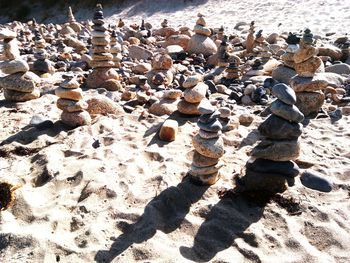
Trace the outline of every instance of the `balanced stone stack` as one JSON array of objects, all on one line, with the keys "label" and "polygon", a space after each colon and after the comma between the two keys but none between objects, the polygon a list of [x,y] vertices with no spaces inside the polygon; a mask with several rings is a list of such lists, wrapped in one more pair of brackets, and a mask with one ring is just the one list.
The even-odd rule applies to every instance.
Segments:
[{"label": "balanced stone stack", "polygon": [[117,40],[118,37],[116,32],[114,29],[111,34],[110,49],[110,53],[111,53],[113,57],[112,60],[114,63],[114,67],[116,68],[120,68],[121,66],[122,55],[121,53],[122,49],[120,44]]},{"label": "balanced stone stack", "polygon": [[35,74],[29,71],[29,67],[26,61],[25,61],[20,58],[20,54],[16,40],[16,33],[9,30],[5,29],[0,32],[0,40],[4,40],[4,54],[5,60],[0,63],[0,71],[8,75],[0,79],[0,87],[4,89],[4,96],[6,100],[18,102],[22,102],[38,98],[40,97],[40,91],[38,87],[41,81],[39,77]]},{"label": "balanced stone stack", "polygon": [[203,81],[203,76],[199,75],[193,75],[195,76],[190,76],[186,79],[182,85],[185,90],[183,94],[183,98],[178,104],[178,111],[184,114],[189,115],[199,115],[203,114],[199,111],[200,102],[201,103],[203,99],[205,99],[208,88],[208,87]]},{"label": "balanced stone stack", "polygon": [[218,67],[226,68],[229,64],[229,60],[230,56],[228,52],[227,51],[227,45],[228,47],[227,40],[227,36],[224,36],[222,40],[218,49],[217,56],[217,62]]},{"label": "balanced stone stack", "polygon": [[38,30],[37,31],[36,29],[34,38],[35,44],[35,51],[34,56],[36,60],[33,65],[33,71],[39,73],[37,74],[54,73],[55,69],[50,60],[48,60],[48,54],[45,49],[46,45],[46,42]]},{"label": "balanced stone stack", "polygon": [[198,14],[198,19],[194,28],[195,33],[191,38],[188,45],[188,52],[191,54],[202,54],[205,56],[209,56],[215,54],[217,51],[217,47],[213,40],[210,38],[211,34],[211,30],[210,29],[206,27],[206,22],[203,16],[204,15]]},{"label": "balanced stone stack", "polygon": [[78,126],[87,125],[91,123],[91,118],[89,114],[86,110],[88,108],[88,104],[83,100],[83,94],[79,84],[77,80],[73,76],[67,75],[63,75],[64,81],[60,85],[55,91],[55,93],[59,98],[56,103],[57,107],[63,111],[61,115],[61,121],[67,125],[74,128]]},{"label": "balanced stone stack", "polygon": [[219,160],[224,154],[224,143],[222,138],[220,137],[222,133],[222,125],[219,120],[220,116],[220,112],[208,102],[209,103],[203,103],[198,109],[202,115],[200,116],[197,124],[200,129],[198,134],[193,137],[193,145],[195,149],[192,164],[189,173],[194,181],[206,185],[211,185],[217,182],[220,177],[220,170],[223,166],[223,162]]},{"label": "balanced stone stack", "polygon": [[254,27],[255,22],[253,20],[250,25],[249,31],[246,42],[246,52],[247,54],[251,54],[253,51],[254,46],[255,42],[255,36],[254,38],[255,29],[255,25]]},{"label": "balanced stone stack", "polygon": [[82,28],[80,24],[77,22],[76,21],[76,20],[73,14],[71,7],[69,5],[68,12],[68,22],[70,27],[77,33],[79,33],[80,32]]},{"label": "balanced stone stack", "polygon": [[92,73],[88,75],[87,82],[87,86],[90,88],[105,88],[112,91],[118,90],[120,89],[119,74],[111,67],[115,67],[115,63],[113,60],[113,56],[110,52],[110,38],[109,33],[105,25],[102,7],[100,4],[98,4],[95,11],[93,19],[92,43],[92,58],[91,65],[93,69]]},{"label": "balanced stone stack", "polygon": [[157,54],[152,60],[151,67],[152,65],[152,70],[148,71],[146,75],[148,82],[153,89],[159,90],[163,90],[173,82],[174,76],[173,60],[172,59],[168,54]]},{"label": "balanced stone stack", "polygon": [[304,115],[310,117],[316,115],[324,102],[325,96],[321,89],[326,87],[322,85],[328,85],[328,83],[320,83],[320,81],[314,81],[313,78],[317,73],[324,72],[324,65],[321,58],[317,57],[318,49],[314,46],[314,42],[313,35],[309,29],[306,29],[302,38],[300,41],[300,45],[299,49],[295,52],[294,56],[295,68],[297,76],[293,77],[290,82],[291,86],[297,94],[297,101],[296,105]]},{"label": "balanced stone stack", "polygon": [[225,79],[232,83],[238,81],[240,79],[241,75],[240,70],[237,64],[237,62],[231,62],[225,70]]},{"label": "balanced stone stack", "polygon": [[291,187],[294,183],[294,177],[298,174],[299,170],[297,165],[292,161],[299,157],[300,151],[300,145],[298,138],[302,132],[302,125],[299,123],[304,120],[304,116],[295,105],[296,101],[296,94],[290,87],[284,84],[277,84],[272,89],[273,93],[278,98],[272,103],[270,108],[272,113],[258,128],[259,132],[265,137],[253,150],[251,154],[252,160],[247,162],[245,176],[242,177],[240,181],[246,191],[261,191],[267,193],[273,193],[282,192],[287,189],[287,184]]}]

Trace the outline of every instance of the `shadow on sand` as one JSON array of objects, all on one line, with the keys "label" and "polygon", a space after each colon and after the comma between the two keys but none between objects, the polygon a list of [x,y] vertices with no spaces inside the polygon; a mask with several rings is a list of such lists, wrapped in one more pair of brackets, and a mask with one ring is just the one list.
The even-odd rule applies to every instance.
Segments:
[{"label": "shadow on sand", "polygon": [[98,251],[95,257],[95,262],[110,262],[119,255],[135,243],[141,243],[152,238],[158,230],[168,234],[176,230],[182,223],[190,209],[191,205],[197,202],[201,198],[208,188],[207,186],[198,186],[191,183],[188,177],[185,177],[182,182],[177,185],[168,188],[161,193],[146,205],[143,215],[139,218],[137,222],[124,228],[123,231],[124,233],[118,237],[108,250],[102,250]]},{"label": "shadow on sand", "polygon": [[[259,205],[250,201],[245,197],[240,195],[223,197],[211,210],[205,218],[205,222],[200,227],[194,239],[193,247],[180,247],[180,254],[187,259],[197,262],[208,262],[214,258],[217,253],[226,249],[232,246],[237,246],[234,242],[236,238],[243,238],[245,242],[254,247],[258,245],[254,235],[250,235],[243,232],[253,223],[259,221],[262,216],[266,202],[260,203]],[[255,262],[258,258],[252,251],[248,251],[237,247],[237,250],[246,258]]]}]

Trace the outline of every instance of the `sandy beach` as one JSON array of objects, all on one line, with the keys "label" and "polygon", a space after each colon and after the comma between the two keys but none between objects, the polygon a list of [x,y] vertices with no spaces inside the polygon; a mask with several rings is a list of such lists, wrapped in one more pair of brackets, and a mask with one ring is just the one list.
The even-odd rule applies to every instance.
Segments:
[{"label": "sandy beach", "polygon": [[[0,213],[0,262],[163,262],[234,262],[345,263],[350,261],[350,114],[344,114],[337,121],[327,116],[333,107],[341,109],[347,104],[336,105],[327,99],[323,106],[324,116],[304,122],[301,138],[301,154],[300,159],[313,165],[300,166],[301,170],[311,169],[333,183],[332,192],[324,193],[304,187],[296,176],[295,185],[266,203],[258,196],[253,199],[238,195],[222,194],[236,186],[234,178],[242,172],[252,150],[262,138],[256,127],[267,118],[260,114],[267,106],[233,105],[232,118],[237,120],[237,128],[223,134],[225,153],[221,159],[224,163],[220,180],[213,186],[198,186],[189,181],[187,174],[191,166],[193,151],[192,138],[198,132],[197,117],[187,117],[176,112],[169,116],[156,116],[140,105],[131,113],[124,112],[123,106],[125,102],[115,99],[119,112],[115,114],[93,116],[91,125],[68,129],[60,120],[61,111],[56,106],[57,96],[53,93],[62,80],[61,74],[56,73],[44,80],[40,98],[22,103],[15,103],[5,100],[3,90],[0,91],[0,181],[23,185],[16,192],[16,199],[12,207]],[[105,9],[106,20],[113,24],[121,17],[129,24],[145,19],[157,28],[165,17],[173,27],[186,26],[193,28],[199,12],[203,13],[208,24],[212,27],[224,26],[225,32],[246,34],[250,22],[254,19],[257,28],[267,33],[299,32],[309,26],[314,34],[324,37],[328,32],[333,39],[350,32],[350,4],[346,1],[287,0],[258,2],[254,1],[191,1],[181,4],[159,1],[159,5],[147,0],[125,8],[121,6]],[[180,129],[174,142],[164,142],[159,139],[159,129],[166,118],[177,119]],[[50,129],[40,130],[29,124],[36,114],[55,123]],[[84,100],[100,96],[111,96],[110,92],[84,88]],[[75,11],[77,20],[91,19],[94,10]],[[238,125],[241,114],[249,114],[255,118],[250,125]],[[233,29],[238,22],[245,22],[241,30]],[[57,15],[58,22],[66,13]]]}]

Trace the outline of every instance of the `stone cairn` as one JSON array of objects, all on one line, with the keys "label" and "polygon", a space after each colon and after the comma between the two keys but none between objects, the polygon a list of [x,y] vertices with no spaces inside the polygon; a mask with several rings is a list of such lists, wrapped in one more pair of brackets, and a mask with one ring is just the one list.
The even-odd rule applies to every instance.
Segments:
[{"label": "stone cairn", "polygon": [[168,86],[172,83],[174,78],[173,61],[171,57],[167,54],[158,54],[154,56],[154,57],[151,64],[152,68],[146,75],[148,82],[152,88],[158,91],[159,90],[165,90],[167,86]]},{"label": "stone cairn", "polygon": [[68,22],[70,27],[77,33],[79,33],[80,32],[82,28],[81,26],[76,20],[73,14],[71,7],[69,5],[68,12]]},{"label": "stone cairn", "polygon": [[188,115],[201,115],[201,112],[199,110],[200,103],[201,103],[203,99],[205,99],[208,88],[208,87],[203,81],[203,76],[201,75],[192,75],[194,76],[189,76],[184,82],[182,85],[185,90],[183,94],[183,99],[179,102],[177,106],[179,112]]},{"label": "stone cairn", "polygon": [[293,57],[294,58],[295,68],[297,75],[291,79],[291,86],[297,94],[297,101],[296,105],[305,116],[309,116],[317,115],[318,111],[322,106],[324,102],[325,96],[321,89],[329,84],[322,85],[322,83],[317,83],[320,81],[314,81],[313,78],[317,72],[324,72],[324,66],[321,58],[317,57],[318,49],[314,46],[314,42],[313,35],[309,29],[306,29],[300,42],[299,49],[295,53]]},{"label": "stone cairn", "polygon": [[246,42],[246,52],[247,54],[251,54],[253,51],[254,46],[255,42],[255,36],[254,38],[255,29],[255,25],[254,27],[255,22],[253,20],[250,25],[249,31]]},{"label": "stone cairn", "polygon": [[91,64],[93,71],[89,75],[87,79],[87,86],[90,88],[105,88],[112,91],[119,90],[120,88],[119,76],[117,72],[112,68],[115,67],[115,63],[113,60],[113,56],[110,52],[110,38],[109,34],[105,25],[102,7],[100,4],[98,4],[95,11],[93,19],[93,23],[92,40],[92,59]]},{"label": "stone cairn", "polygon": [[300,145],[298,138],[302,132],[302,125],[299,123],[304,120],[304,116],[295,105],[296,101],[296,94],[290,87],[284,84],[278,84],[272,87],[273,94],[278,98],[269,106],[272,113],[258,128],[259,132],[265,137],[253,150],[251,154],[252,158],[247,162],[245,175],[238,181],[239,185],[246,191],[261,191],[268,194],[274,194],[278,192],[282,192],[287,189],[287,184],[290,186],[294,185],[294,177],[298,175],[299,171],[298,165],[292,161],[299,157],[300,151]]},{"label": "stone cairn", "polygon": [[41,81],[39,77],[35,74],[29,71],[29,67],[28,63],[20,58],[20,54],[17,43],[16,38],[16,33],[7,29],[3,29],[5,30],[0,31],[0,40],[4,40],[4,54],[5,60],[0,63],[0,69],[6,76],[0,79],[0,85],[4,90],[4,96],[6,100],[18,102],[24,102],[30,100],[35,99],[40,97],[40,91],[38,87]]},{"label": "stone cairn", "polygon": [[228,47],[227,40],[227,36],[224,36],[219,46],[217,54],[217,58],[218,64],[217,62],[218,67],[220,67],[224,68],[228,66],[229,66],[229,60],[230,56],[228,52],[227,51],[227,45]]},{"label": "stone cairn", "polygon": [[188,52],[191,54],[202,54],[205,56],[209,56],[215,54],[217,51],[217,47],[213,40],[210,37],[212,33],[210,29],[206,26],[206,22],[202,14],[198,14],[198,19],[195,26],[193,30],[195,33],[191,38],[188,45]]},{"label": "stone cairn", "polygon": [[55,91],[55,93],[59,98],[56,103],[57,107],[63,111],[61,115],[61,121],[65,124],[71,127],[75,127],[85,125],[89,125],[91,122],[91,118],[89,114],[86,110],[88,108],[88,104],[83,100],[83,94],[79,84],[75,77],[71,75],[63,75],[64,81],[60,85]]},{"label": "stone cairn", "polygon": [[286,52],[281,56],[281,60],[283,61],[284,66],[294,69],[295,68],[294,57],[295,52],[298,50],[299,45],[298,45],[300,40],[295,34],[289,33],[288,38],[287,36],[286,42],[288,45],[286,49]]},{"label": "stone cairn", "polygon": [[35,49],[34,58],[36,59],[34,63],[33,64],[33,71],[39,73],[37,74],[53,73],[55,70],[50,60],[48,60],[48,54],[45,49],[46,45],[46,41],[43,38],[41,34],[38,30],[35,30],[34,35]]},{"label": "stone cairn", "polygon": [[192,164],[189,173],[195,182],[205,185],[211,185],[217,182],[220,177],[219,169],[223,167],[223,162],[219,160],[224,154],[224,144],[223,139],[219,136],[223,133],[221,131],[223,127],[219,120],[220,116],[220,112],[208,102],[202,104],[198,109],[201,114],[197,124],[200,129],[197,135],[194,136],[192,142],[195,149]]},{"label": "stone cairn", "polygon": [[120,68],[121,66],[122,55],[121,53],[122,49],[120,44],[117,40],[117,34],[115,30],[113,30],[111,34],[110,49],[110,53],[111,53],[113,57],[112,61],[114,62],[114,67],[116,68]]}]

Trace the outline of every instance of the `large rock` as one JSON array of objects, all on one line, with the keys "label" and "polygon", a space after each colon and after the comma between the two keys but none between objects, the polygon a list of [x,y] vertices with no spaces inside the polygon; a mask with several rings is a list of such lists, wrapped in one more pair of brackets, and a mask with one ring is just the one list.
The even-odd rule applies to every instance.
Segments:
[{"label": "large rock", "polygon": [[130,58],[135,59],[142,60],[140,59],[146,60],[151,59],[149,58],[153,57],[153,53],[150,51],[142,47],[136,45],[132,45],[130,46],[129,47],[129,54]]},{"label": "large rock", "polygon": [[289,85],[292,78],[293,77],[297,74],[295,70],[291,68],[281,65],[280,65],[272,71],[272,78],[278,81],[279,82]]},{"label": "large rock", "polygon": [[277,84],[273,86],[272,90],[274,95],[280,100],[285,103],[290,105],[294,105],[296,102],[296,95],[293,89],[286,85],[281,83],[282,84]]},{"label": "large rock", "polygon": [[184,100],[182,100],[177,104],[177,108],[180,113],[188,115],[201,115],[201,114],[198,109],[199,104],[200,106],[200,102],[198,103],[190,103]]},{"label": "large rock", "polygon": [[200,83],[198,83],[195,87],[186,89],[183,94],[186,101],[192,103],[197,103],[204,99],[208,88],[208,86],[202,82]]},{"label": "large rock", "polygon": [[207,157],[214,158],[219,158],[223,156],[225,151],[224,150],[224,143],[222,138],[221,137],[213,139],[204,139],[199,136],[199,134],[195,135],[197,136],[194,136],[192,141],[195,149],[198,153]]},{"label": "large rock", "polygon": [[119,80],[119,76],[115,69],[111,68],[97,68],[99,69],[94,69],[89,75],[86,81],[87,86],[94,89],[98,88],[107,80],[113,79],[118,80]]},{"label": "large rock", "polygon": [[99,95],[89,99],[86,101],[88,105],[87,112],[91,115],[102,114],[100,115],[114,114],[116,115],[124,112],[121,106],[120,106],[116,103],[110,99],[102,95]]},{"label": "large rock", "polygon": [[317,114],[319,110],[322,106],[324,102],[325,98],[325,97],[324,93],[320,91],[321,92],[303,92],[297,93],[297,101],[296,105],[299,109],[306,117],[309,116]]},{"label": "large rock", "polygon": [[310,46],[306,48],[301,48],[296,51],[293,57],[295,63],[301,63],[306,61],[313,57],[315,57],[318,53],[318,52],[317,48],[313,47],[314,46]]},{"label": "large rock", "polygon": [[191,38],[190,37],[186,35],[181,34],[179,35],[172,35],[167,38],[165,42],[165,45],[168,46],[173,45],[177,45],[181,46],[186,51]]},{"label": "large rock", "polygon": [[251,154],[253,157],[258,158],[266,159],[274,161],[283,161],[294,160],[298,158],[300,153],[300,143],[296,140],[283,140],[279,141],[271,140],[264,140],[258,144],[253,150]]},{"label": "large rock", "polygon": [[158,102],[153,103],[149,109],[149,113],[159,116],[166,115],[170,115],[177,110],[177,108],[178,100],[168,99],[162,99]]},{"label": "large rock", "polygon": [[14,91],[31,93],[38,86],[41,81],[40,77],[33,73],[28,71],[29,72],[23,73],[17,73],[9,75],[6,76],[0,79],[0,86],[4,89],[12,90]]},{"label": "large rock", "polygon": [[287,182],[288,178],[279,174],[257,172],[247,169],[245,175],[239,180],[239,184],[243,189],[243,191],[252,192],[262,192],[265,194],[269,193],[272,195],[277,193],[284,192],[287,188]]},{"label": "large rock", "polygon": [[303,121],[304,117],[304,116],[299,110],[296,106],[286,104],[281,101],[277,99],[271,104],[270,109],[272,113],[286,120],[297,123]]},{"label": "large rock", "polygon": [[87,125],[91,124],[91,118],[88,112],[84,111],[76,112],[69,112],[63,111],[61,115],[61,121],[65,124],[71,127],[75,127],[80,126]]},{"label": "large rock", "polygon": [[33,91],[28,93],[29,92],[23,93],[25,92],[17,92],[19,91],[5,89],[4,92],[4,96],[6,100],[18,102],[24,102],[30,100],[36,99],[40,97],[40,90],[36,88]]},{"label": "large rock", "polygon": [[27,62],[23,60],[20,59],[17,59],[13,60],[0,62],[0,69],[3,73],[8,74],[12,74],[22,72],[26,72],[29,70],[29,66]]},{"label": "large rock", "polygon": [[322,47],[318,47],[318,55],[321,56],[326,56],[330,57],[334,60],[336,61],[341,59],[343,55],[341,49],[335,46],[331,45],[326,45]]},{"label": "large rock", "polygon": [[348,75],[350,74],[350,65],[349,65],[345,63],[339,63],[341,64],[336,64],[325,68],[325,72],[332,72],[332,73]]},{"label": "large rock", "polygon": [[322,60],[318,57],[313,57],[303,62],[295,64],[295,69],[298,75],[304,77],[312,77],[315,73],[316,72],[324,72],[324,66]]},{"label": "large rock", "polygon": [[197,167],[206,167],[210,166],[215,165],[218,163],[219,159],[217,158],[213,158],[207,157],[203,155],[202,155],[196,151],[194,151],[192,164]]},{"label": "large rock", "polygon": [[191,37],[191,38],[189,42],[187,51],[191,54],[202,54],[205,56],[209,56],[215,54],[217,51],[217,47],[215,43],[209,37],[201,35],[196,34]]},{"label": "large rock", "polygon": [[66,99],[63,99],[59,98],[56,103],[57,107],[63,111],[74,112],[85,110],[88,108],[88,104],[84,101],[83,100],[77,101],[70,100]]},{"label": "large rock", "polygon": [[83,99],[83,94],[81,89],[80,88],[74,89],[66,89],[61,87],[57,87],[59,88],[55,89],[55,95],[59,97],[59,98],[72,100],[77,101]]},{"label": "large rock", "polygon": [[258,129],[261,134],[269,139],[284,140],[288,139],[289,140],[297,139],[302,133],[302,125],[299,123],[295,123],[291,122],[272,114],[265,121],[259,125]]},{"label": "large rock", "polygon": [[298,175],[300,171],[298,166],[295,162],[291,161],[280,161],[278,162],[265,159],[257,159],[252,162],[247,162],[246,167],[248,169],[255,172],[262,173],[282,174],[283,176],[294,177]]},{"label": "large rock", "polygon": [[325,72],[323,73],[317,73],[312,77],[308,78],[304,77],[296,76],[292,78],[290,84],[294,91],[298,93],[299,92],[308,91],[312,92],[314,91],[323,90],[328,86],[334,87],[335,88],[339,87],[345,82],[346,78],[338,74],[329,72]]}]

